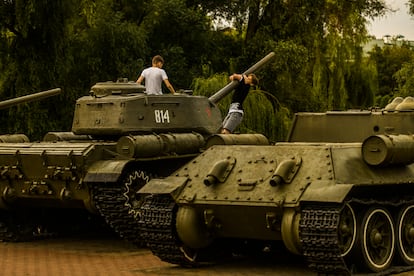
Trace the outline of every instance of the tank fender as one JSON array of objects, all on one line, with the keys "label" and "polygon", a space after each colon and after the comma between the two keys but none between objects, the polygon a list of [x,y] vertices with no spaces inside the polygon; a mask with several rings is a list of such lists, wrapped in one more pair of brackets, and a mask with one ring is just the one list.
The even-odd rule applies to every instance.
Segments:
[{"label": "tank fender", "polygon": [[346,184],[334,185],[326,187],[322,187],[314,188],[313,189],[312,184],[305,190],[300,200],[301,202],[306,201],[310,201],[329,202],[338,203],[343,202],[353,187],[354,185],[350,184]]},{"label": "tank fender", "polygon": [[152,179],[143,187],[138,191],[138,194],[144,194],[142,195],[151,194],[171,194],[173,197],[181,192],[181,188],[183,188],[189,179],[188,177],[184,177],[170,176],[171,177],[161,178],[156,178]]},{"label": "tank fender", "polygon": [[133,161],[131,160],[101,160],[103,161],[98,161],[94,163],[89,167],[86,175],[83,181],[87,183],[90,182],[99,182],[104,183],[113,182],[117,182],[123,170],[128,163]]}]

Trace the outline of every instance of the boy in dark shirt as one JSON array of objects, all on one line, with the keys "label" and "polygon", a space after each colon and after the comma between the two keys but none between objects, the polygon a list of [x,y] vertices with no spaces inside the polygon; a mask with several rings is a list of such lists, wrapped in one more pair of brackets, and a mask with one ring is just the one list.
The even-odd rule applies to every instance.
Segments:
[{"label": "boy in dark shirt", "polygon": [[230,81],[238,81],[239,83],[234,92],[228,114],[223,121],[221,131],[222,134],[229,134],[233,132],[241,122],[243,118],[244,112],[242,105],[249,91],[251,86],[258,84],[258,80],[255,74],[244,75],[240,74],[234,74],[229,77]]}]

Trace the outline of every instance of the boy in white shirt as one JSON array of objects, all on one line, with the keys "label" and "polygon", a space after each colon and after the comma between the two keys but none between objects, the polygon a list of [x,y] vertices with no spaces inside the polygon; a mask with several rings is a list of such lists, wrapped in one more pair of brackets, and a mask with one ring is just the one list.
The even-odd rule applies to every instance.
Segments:
[{"label": "boy in white shirt", "polygon": [[172,94],[175,94],[175,91],[168,79],[168,77],[164,69],[162,69],[164,63],[164,59],[159,55],[155,55],[152,60],[152,67],[147,68],[143,70],[140,76],[136,82],[137,84],[141,84],[144,80],[146,89],[145,93],[149,95],[162,95],[162,82],[164,82],[166,86]]}]

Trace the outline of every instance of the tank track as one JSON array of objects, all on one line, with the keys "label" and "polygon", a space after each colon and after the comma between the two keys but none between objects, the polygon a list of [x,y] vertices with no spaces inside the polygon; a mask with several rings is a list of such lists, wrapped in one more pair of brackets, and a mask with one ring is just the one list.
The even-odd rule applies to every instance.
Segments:
[{"label": "tank track", "polygon": [[145,198],[141,207],[141,214],[139,222],[140,228],[141,238],[147,242],[147,245],[155,255],[163,261],[185,267],[197,267],[214,264],[231,258],[231,252],[225,242],[214,242],[208,247],[201,249],[192,249],[183,245],[177,234],[175,216],[178,209],[178,206],[170,195],[167,194],[163,195],[150,195]]},{"label": "tank track", "polygon": [[135,245],[140,247],[145,245],[140,235],[140,229],[135,216],[131,213],[129,208],[125,204],[125,198],[123,195],[125,192],[125,187],[109,183],[95,184],[97,183],[91,185],[92,194],[92,198],[96,208],[106,221],[121,237]]},{"label": "tank track", "polygon": [[141,207],[141,216],[139,222],[142,239],[146,241],[153,254],[157,256],[163,261],[184,266],[192,266],[196,265],[195,259],[185,254],[183,248],[179,246],[179,241],[175,232],[175,221],[174,216],[176,204],[169,195],[158,195],[154,196],[147,196],[144,201]]},{"label": "tank track", "polygon": [[0,222],[0,241],[7,242],[15,242],[30,241],[35,239],[34,235],[22,235],[22,234],[11,229],[10,228],[4,221]]},{"label": "tank track", "polygon": [[[309,268],[321,274],[349,275],[355,273],[354,268],[347,265],[345,260],[341,257],[337,232],[339,217],[342,205],[334,204],[308,204],[302,207],[302,214],[300,222],[300,237],[302,245],[303,253],[308,263]],[[406,271],[414,270],[414,266],[391,266],[393,267],[379,273],[362,274],[365,275],[388,275],[396,273],[400,273]],[[360,204],[369,204],[376,203],[386,205],[399,205],[394,202],[388,201],[384,202],[369,200],[354,199],[348,202],[357,202]]]},{"label": "tank track", "polygon": [[0,213],[0,241],[7,242],[28,242],[48,237],[53,236],[53,233],[49,233],[44,231],[44,226],[39,223],[34,223],[38,217],[33,213],[29,213],[24,215],[20,213],[5,211],[2,210]]}]

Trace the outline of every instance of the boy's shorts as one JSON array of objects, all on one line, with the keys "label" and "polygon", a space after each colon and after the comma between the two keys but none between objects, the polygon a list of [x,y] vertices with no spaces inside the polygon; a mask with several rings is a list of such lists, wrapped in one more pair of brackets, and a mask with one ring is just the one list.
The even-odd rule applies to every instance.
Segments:
[{"label": "boy's shorts", "polygon": [[222,128],[224,128],[230,131],[230,132],[234,132],[234,131],[242,121],[243,117],[243,113],[237,112],[229,112],[223,121],[222,126]]}]

